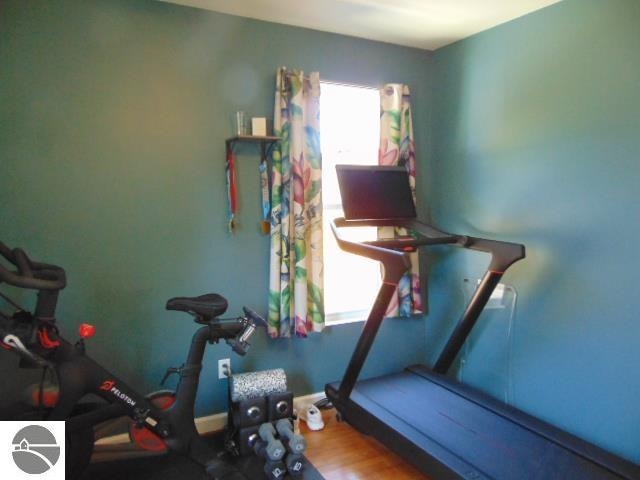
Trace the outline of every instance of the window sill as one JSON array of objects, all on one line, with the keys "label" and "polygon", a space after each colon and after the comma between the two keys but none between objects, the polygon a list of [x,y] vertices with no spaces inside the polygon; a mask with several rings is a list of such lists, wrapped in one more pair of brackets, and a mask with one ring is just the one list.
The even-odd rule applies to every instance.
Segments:
[{"label": "window sill", "polygon": [[369,310],[357,310],[359,311],[342,312],[338,312],[325,315],[325,324],[327,327],[359,322],[364,322],[368,318]]}]

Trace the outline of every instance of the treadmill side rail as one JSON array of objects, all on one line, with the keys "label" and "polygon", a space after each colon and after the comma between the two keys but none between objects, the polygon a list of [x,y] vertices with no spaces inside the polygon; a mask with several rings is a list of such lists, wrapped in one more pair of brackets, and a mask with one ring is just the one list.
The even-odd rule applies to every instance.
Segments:
[{"label": "treadmill side rail", "polygon": [[[472,329],[498,283],[507,268],[525,256],[524,245],[453,234],[445,232],[411,218],[401,219],[346,220],[342,218],[335,218],[331,223],[331,227],[340,248],[348,252],[376,260],[382,263],[384,270],[384,280],[346,370],[338,392],[341,399],[347,400],[357,380],[376,337],[393,294],[399,281],[411,265],[407,251],[422,246],[449,244],[455,247],[471,249],[491,254],[491,259],[485,277],[472,299],[436,363],[436,371],[443,373],[448,370]],[[394,226],[411,231],[414,238],[386,239],[369,242],[359,242],[347,240],[340,232],[341,227],[369,227]]]}]

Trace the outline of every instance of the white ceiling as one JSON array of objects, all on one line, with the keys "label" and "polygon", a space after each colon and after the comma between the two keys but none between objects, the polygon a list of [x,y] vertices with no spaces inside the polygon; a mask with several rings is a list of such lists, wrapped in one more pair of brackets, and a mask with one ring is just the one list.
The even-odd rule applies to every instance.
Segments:
[{"label": "white ceiling", "polygon": [[160,0],[168,2],[195,7],[272,22],[297,26],[430,50],[435,49],[560,1],[556,0]]}]

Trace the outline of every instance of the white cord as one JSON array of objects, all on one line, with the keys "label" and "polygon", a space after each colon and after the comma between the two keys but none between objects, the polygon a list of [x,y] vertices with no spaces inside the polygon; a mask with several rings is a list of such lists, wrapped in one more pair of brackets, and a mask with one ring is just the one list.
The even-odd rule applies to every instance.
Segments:
[{"label": "white cord", "polygon": [[[512,404],[514,400],[513,367],[514,319],[518,293],[516,289],[511,285],[504,284],[504,290],[512,292],[511,304],[508,308],[510,309],[507,327],[506,350],[507,350],[506,381],[506,387],[503,396],[504,402],[508,404]],[[458,380],[464,382],[464,371],[467,360],[471,352],[471,342],[469,337],[465,342],[458,372]],[[467,287],[470,282],[466,277],[463,281],[463,292],[466,300],[473,295],[473,291],[467,291]]]}]

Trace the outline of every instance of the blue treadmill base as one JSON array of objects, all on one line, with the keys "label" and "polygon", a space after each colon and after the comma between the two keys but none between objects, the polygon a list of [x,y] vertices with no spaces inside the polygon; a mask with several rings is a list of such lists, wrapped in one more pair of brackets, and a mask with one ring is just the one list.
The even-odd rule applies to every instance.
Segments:
[{"label": "blue treadmill base", "polygon": [[640,466],[630,462],[466,386],[434,373],[425,366],[414,365],[399,373],[361,381],[357,383],[349,399],[341,404],[337,396],[338,383],[327,385],[326,392],[344,419],[366,434],[370,434],[435,480],[454,478],[510,480],[561,480],[640,479]]}]

